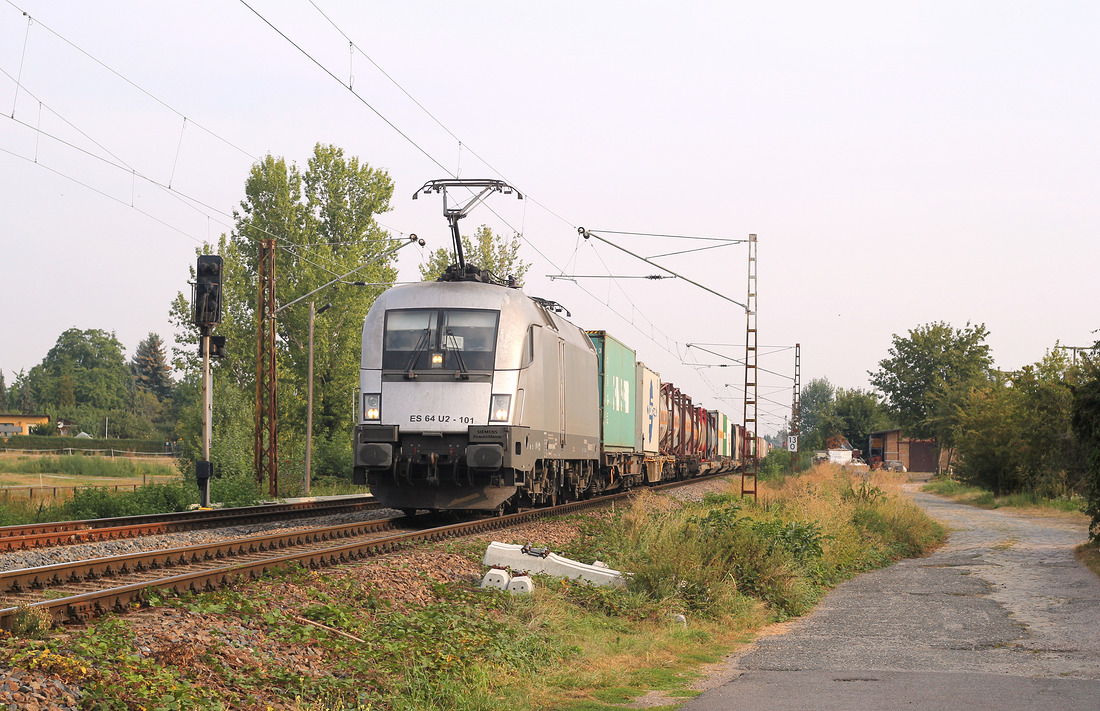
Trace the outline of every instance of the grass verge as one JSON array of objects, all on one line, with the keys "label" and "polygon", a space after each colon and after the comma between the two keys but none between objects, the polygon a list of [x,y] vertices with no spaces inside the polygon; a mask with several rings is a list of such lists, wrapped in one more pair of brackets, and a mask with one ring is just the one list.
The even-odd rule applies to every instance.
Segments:
[{"label": "grass verge", "polygon": [[[0,525],[15,525],[173,512],[186,510],[199,502],[198,488],[193,479],[179,478],[175,481],[152,483],[138,487],[132,491],[115,492],[109,488],[92,486],[75,491],[71,498],[33,501],[23,500],[11,500],[0,503]],[[243,506],[258,503],[262,498],[254,480],[248,477],[217,477],[211,480],[211,500],[229,506]]]},{"label": "grass verge", "polygon": [[848,476],[831,467],[818,467],[805,475],[766,483],[760,501],[741,500],[731,488],[694,503],[642,491],[631,506],[571,517],[535,530],[555,530],[557,552],[586,561],[597,558],[632,574],[626,587],[601,587],[542,577],[529,597],[477,589],[484,545],[466,541],[421,546],[373,564],[320,571],[286,570],[251,586],[163,601],[162,606],[36,641],[8,637],[0,646],[0,664],[34,670],[83,689],[82,707],[99,709],[160,708],[326,711],[333,709],[439,709],[475,711],[503,708],[584,710],[613,709],[650,692],[660,692],[670,705],[696,695],[690,686],[704,664],[716,662],[766,624],[806,612],[834,584],[861,571],[886,565],[901,556],[921,555],[944,539],[943,529],[895,492],[888,474],[869,479]]},{"label": "grass verge", "polygon": [[134,459],[121,457],[117,458],[74,454],[64,456],[42,455],[24,455],[0,457],[0,474],[55,474],[78,478],[83,477],[131,478],[170,476],[179,474],[175,460]]},{"label": "grass verge", "polygon": [[933,480],[923,487],[923,491],[944,496],[957,502],[989,509],[1009,508],[1027,510],[1043,510],[1055,512],[1080,513],[1084,511],[1085,499],[1078,496],[1051,498],[1041,496],[1032,492],[1019,492],[998,497],[992,491],[964,484],[953,479],[943,478]]}]

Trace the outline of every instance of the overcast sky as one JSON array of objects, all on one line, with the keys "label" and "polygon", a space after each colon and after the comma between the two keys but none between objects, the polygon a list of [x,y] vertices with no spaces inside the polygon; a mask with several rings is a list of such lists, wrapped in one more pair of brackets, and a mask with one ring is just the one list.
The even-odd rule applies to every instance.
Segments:
[{"label": "overcast sky", "polygon": [[[414,279],[428,250],[450,244],[439,196],[410,197],[426,180],[448,177],[502,177],[529,197],[494,196],[462,223],[467,234],[484,222],[499,232],[523,231],[529,293],[562,302],[580,327],[606,330],[636,348],[641,359],[705,405],[741,418],[743,373],[723,358],[686,345],[699,342],[731,359],[743,357],[745,314],[739,306],[677,280],[549,279],[547,275],[646,275],[657,271],[601,243],[578,239],[577,228],[739,239],[758,234],[759,336],[764,432],[777,430],[791,403],[792,344],[801,343],[801,383],[824,376],[837,386],[868,388],[867,375],[888,352],[892,336],[933,321],[986,323],[997,367],[1011,369],[1039,360],[1053,344],[1090,345],[1100,324],[1097,284],[1100,169],[1100,5],[1094,2],[729,2],[379,3],[295,0],[195,1],[179,3],[0,0],[0,253],[4,302],[0,320],[0,367],[8,379],[40,362],[62,331],[72,327],[113,330],[130,354],[151,330],[170,340],[169,302],[185,285],[198,246],[228,230],[252,162],[269,152],[304,166],[316,142],[332,143],[394,177],[394,209],[379,220],[394,233],[417,233],[429,247],[402,251],[401,278]],[[739,245],[657,260],[740,303],[746,301],[747,247]],[[650,256],[688,248],[686,242],[607,234],[626,249]]]}]

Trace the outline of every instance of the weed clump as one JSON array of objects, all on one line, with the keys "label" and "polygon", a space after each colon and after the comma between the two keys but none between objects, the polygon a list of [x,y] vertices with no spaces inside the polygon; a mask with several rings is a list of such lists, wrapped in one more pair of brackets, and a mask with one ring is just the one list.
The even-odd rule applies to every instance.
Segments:
[{"label": "weed clump", "polygon": [[803,476],[787,478],[768,488],[759,502],[729,493],[707,495],[701,503],[682,503],[647,492],[640,494],[631,508],[612,522],[601,535],[617,544],[602,543],[615,567],[631,572],[626,591],[638,597],[633,609],[657,609],[718,619],[744,607],[744,596],[765,604],[777,619],[805,613],[830,586],[857,572],[923,552],[940,540],[944,532],[914,505],[889,494],[887,484],[822,466]]},{"label": "weed clump", "polygon": [[21,603],[13,614],[9,632],[15,637],[34,639],[40,639],[47,636],[52,626],[53,620],[49,611],[40,607],[32,606],[26,603]]}]

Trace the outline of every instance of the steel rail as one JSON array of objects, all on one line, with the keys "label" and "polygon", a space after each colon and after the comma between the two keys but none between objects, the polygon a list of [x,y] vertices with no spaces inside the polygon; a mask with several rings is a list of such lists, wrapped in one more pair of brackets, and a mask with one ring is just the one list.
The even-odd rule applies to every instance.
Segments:
[{"label": "steel rail", "polygon": [[175,548],[139,552],[0,572],[0,595],[23,592],[152,570],[196,564],[215,559],[220,559],[354,537],[392,529],[403,517],[398,517],[289,532],[285,532]]},{"label": "steel rail", "polygon": [[[435,541],[517,525],[547,517],[567,514],[626,499],[636,492],[626,491],[596,498],[499,516],[330,546],[319,549],[287,553],[241,562],[59,598],[28,603],[27,607],[42,609],[49,613],[55,624],[85,622],[101,614],[124,611],[145,603],[149,593],[178,594],[211,591],[238,581],[255,579],[275,569],[292,564],[315,568],[342,564],[387,553],[417,542]],[[71,570],[80,569],[79,565],[95,563],[97,567],[84,572],[93,578],[113,562],[120,571],[124,561],[136,567],[143,556],[161,554],[164,561],[183,562],[188,555],[196,563],[222,559],[232,551],[254,553],[285,548],[293,539],[308,540],[311,534],[333,533],[336,529],[350,529],[364,524],[345,526],[246,539],[142,554],[137,554],[3,573],[6,589],[63,584],[60,568],[68,564]],[[10,629],[19,607],[0,608],[0,629]],[[693,484],[725,473],[646,488],[658,490]],[[386,524],[401,519],[391,519],[369,523]],[[50,568],[58,575],[47,577]],[[146,562],[146,569],[154,568]]]},{"label": "steel rail", "polygon": [[127,538],[205,528],[253,523],[323,515],[375,508],[379,506],[371,496],[361,496],[328,501],[300,502],[220,509],[181,512],[0,527],[0,552],[31,548]]}]

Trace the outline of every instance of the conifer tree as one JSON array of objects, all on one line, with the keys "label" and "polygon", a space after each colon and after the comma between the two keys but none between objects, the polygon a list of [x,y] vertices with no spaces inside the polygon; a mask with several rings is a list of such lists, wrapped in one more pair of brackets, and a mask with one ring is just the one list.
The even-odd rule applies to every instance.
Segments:
[{"label": "conifer tree", "polygon": [[2,370],[0,370],[0,412],[7,412],[9,405],[8,392],[4,376]]},{"label": "conifer tree", "polygon": [[174,384],[172,380],[163,343],[158,334],[150,333],[138,346],[131,362],[131,369],[134,376],[134,383],[137,388],[152,393],[161,401],[165,400],[171,393]]}]

